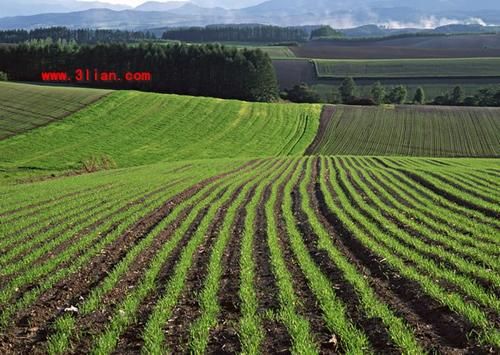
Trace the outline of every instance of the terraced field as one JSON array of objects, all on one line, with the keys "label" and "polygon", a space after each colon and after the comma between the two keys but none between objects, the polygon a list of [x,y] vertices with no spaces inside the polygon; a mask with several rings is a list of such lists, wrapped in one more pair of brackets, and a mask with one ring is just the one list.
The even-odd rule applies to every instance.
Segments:
[{"label": "terraced field", "polygon": [[55,121],[67,116],[81,109],[109,93],[109,91],[95,89],[67,88],[48,86],[17,84],[5,82],[0,82],[0,140]]},{"label": "terraced field", "polygon": [[0,256],[0,353],[89,353],[235,352],[252,353],[264,352],[324,353],[421,353],[428,350],[443,353],[494,351],[500,349],[499,307],[500,261],[500,188],[498,160],[340,157],[323,156],[164,163],[2,188]]},{"label": "terraced field", "polygon": [[349,106],[325,106],[323,112],[319,131],[313,143],[307,150],[308,154],[370,155],[431,156],[454,157],[500,157],[500,110],[496,108],[482,109],[458,107],[408,106],[363,107]]},{"label": "terraced field", "polygon": [[362,78],[444,78],[467,77],[500,77],[499,67],[500,63],[500,58],[455,58],[453,59],[390,59],[368,60],[314,60],[317,76],[320,78],[343,78],[347,77]]}]

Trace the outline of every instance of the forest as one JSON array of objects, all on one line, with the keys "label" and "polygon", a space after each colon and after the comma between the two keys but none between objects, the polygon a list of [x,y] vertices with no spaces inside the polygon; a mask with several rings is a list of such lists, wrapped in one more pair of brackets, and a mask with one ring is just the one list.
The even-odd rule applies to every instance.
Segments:
[{"label": "forest", "polygon": [[166,93],[186,94],[198,96],[206,96],[253,101],[274,101],[278,96],[277,80],[270,57],[258,48],[254,50],[230,48],[216,44],[211,44],[195,46],[182,44],[161,44],[143,43],[138,45],[114,44],[82,45],[60,41],[37,41],[33,43],[25,43],[17,45],[0,47],[0,72],[6,73],[10,81],[42,81],[41,73],[50,71],[65,72],[70,75],[78,69],[85,69],[116,72],[119,76],[130,71],[151,73],[152,80],[144,82],[88,82],[87,86],[118,89],[133,89]]},{"label": "forest", "polygon": [[308,40],[308,34],[304,29],[293,27],[283,27],[263,25],[215,25],[203,27],[194,27],[173,29],[166,31],[163,35],[163,39],[196,42],[211,42],[218,41],[241,42],[275,43],[290,42],[302,42]]},{"label": "forest", "polygon": [[14,30],[8,30],[0,31],[0,43],[21,43],[36,40],[45,40],[49,38],[55,41],[61,40],[70,41],[74,41],[80,44],[93,44],[102,43],[125,42],[127,43],[151,39],[155,39],[154,34],[150,32],[100,29],[71,29],[64,27],[52,27],[48,28],[40,28],[29,30],[20,29]]}]

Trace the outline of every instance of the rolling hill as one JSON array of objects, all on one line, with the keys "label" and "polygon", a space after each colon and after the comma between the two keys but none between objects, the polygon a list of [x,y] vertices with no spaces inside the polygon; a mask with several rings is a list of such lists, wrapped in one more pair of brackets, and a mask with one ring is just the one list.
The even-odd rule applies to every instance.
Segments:
[{"label": "rolling hill", "polygon": [[78,169],[86,159],[104,156],[111,158],[119,167],[132,166],[167,161],[176,161],[185,159],[232,158],[301,154],[313,139],[319,122],[320,105],[260,104],[229,100],[123,91],[116,91],[93,104],[60,121],[0,142],[0,167],[4,169],[16,169],[21,168],[57,170]]},{"label": "rolling hill", "polygon": [[[19,84],[15,83],[2,82],[0,85],[0,140],[56,121],[77,111],[96,101],[111,92],[106,90],[34,85]],[[24,99],[19,100],[20,96]]]}]

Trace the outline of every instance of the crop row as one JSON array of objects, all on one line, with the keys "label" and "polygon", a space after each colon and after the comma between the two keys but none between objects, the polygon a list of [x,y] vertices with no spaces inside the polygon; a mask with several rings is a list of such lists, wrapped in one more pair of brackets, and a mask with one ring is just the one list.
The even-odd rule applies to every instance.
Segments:
[{"label": "crop row", "polygon": [[[82,203],[81,218],[61,208],[49,208],[58,203],[40,194],[40,205],[29,207],[48,227],[44,229],[27,213],[29,221],[13,227],[14,219],[3,227],[11,233],[0,240],[6,248],[0,255],[2,285],[0,289],[1,315],[0,350],[43,351],[54,354],[78,351],[100,354],[134,352],[150,353],[189,352],[198,354],[231,351],[251,354],[289,350],[295,353],[339,352],[357,354],[392,352],[419,354],[423,352],[486,351],[500,349],[500,332],[498,328],[500,273],[497,211],[499,183],[487,161],[482,168],[471,170],[459,160],[349,157],[323,157],[270,158],[245,162],[230,161],[199,169],[182,165],[165,174],[152,175],[153,184],[125,188],[103,173],[98,198],[88,189],[67,202],[76,209]],[[468,178],[485,186],[485,191],[472,191]],[[63,228],[58,226],[65,218],[72,219]],[[11,205],[13,215],[24,212]],[[18,243],[25,238],[27,248]],[[485,193],[489,181],[491,194]]]}]

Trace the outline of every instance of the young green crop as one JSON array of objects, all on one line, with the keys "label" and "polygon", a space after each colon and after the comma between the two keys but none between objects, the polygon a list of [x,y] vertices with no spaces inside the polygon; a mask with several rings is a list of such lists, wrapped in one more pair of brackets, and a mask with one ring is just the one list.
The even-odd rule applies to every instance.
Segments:
[{"label": "young green crop", "polygon": [[[322,194],[324,195],[327,206],[341,221],[348,230],[369,250],[383,258],[385,262],[400,273],[404,277],[417,282],[422,288],[422,290],[452,310],[462,315],[472,323],[479,331],[479,338],[484,342],[496,346],[500,346],[500,332],[494,327],[492,327],[485,313],[480,310],[476,305],[466,302],[459,294],[445,290],[442,287],[435,283],[433,279],[421,273],[415,268],[407,264],[398,256],[394,254],[394,250],[388,248],[377,241],[390,241],[378,229],[366,221],[366,220],[352,205],[349,199],[340,187],[337,176],[333,171],[332,161],[328,161],[328,174],[326,169],[321,175],[320,183]],[[405,258],[410,258],[416,255],[411,252],[405,253]],[[332,188],[336,196],[335,200],[330,194],[329,188]],[[362,223],[364,228],[360,228],[359,223]]]}]

